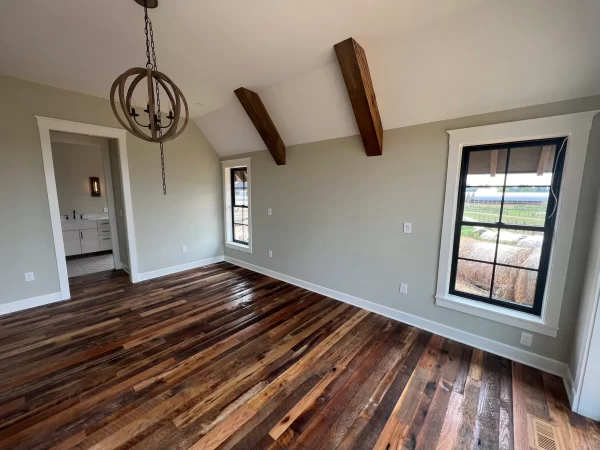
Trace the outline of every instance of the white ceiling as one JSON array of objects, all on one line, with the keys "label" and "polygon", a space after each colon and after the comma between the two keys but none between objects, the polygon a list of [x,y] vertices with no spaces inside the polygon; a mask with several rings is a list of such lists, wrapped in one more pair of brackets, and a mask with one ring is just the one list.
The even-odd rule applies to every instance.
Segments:
[{"label": "white ceiling", "polygon": [[[600,1],[594,0],[278,0],[161,0],[159,8],[150,12],[154,24],[159,67],[180,85],[191,107],[191,115],[221,156],[266,148],[232,92],[240,85],[258,91],[287,145],[357,134],[357,130],[332,45],[352,35],[366,50],[384,129],[565,99],[600,94]],[[132,0],[4,0],[0,17],[0,73],[107,98],[112,80],[129,67],[144,65],[143,10]]]}]

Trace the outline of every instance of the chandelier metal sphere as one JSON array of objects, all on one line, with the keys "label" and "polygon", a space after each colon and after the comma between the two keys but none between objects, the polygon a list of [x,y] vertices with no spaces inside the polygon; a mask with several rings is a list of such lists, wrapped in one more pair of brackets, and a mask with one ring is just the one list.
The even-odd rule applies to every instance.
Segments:
[{"label": "chandelier metal sphere", "polygon": [[[110,95],[112,110],[120,124],[133,135],[143,140],[160,144],[163,185],[163,193],[166,194],[166,185],[164,163],[164,152],[163,143],[176,138],[183,132],[188,123],[189,111],[187,102],[182,92],[172,80],[162,72],[158,71],[155,50],[152,23],[148,15],[148,8],[154,8],[158,6],[158,0],[134,0],[144,7],[145,17],[146,54],[147,60],[145,68],[141,67],[132,68],[126,71],[117,78],[112,85]],[[132,97],[136,89],[140,84],[146,94],[146,107],[139,112]],[[161,90],[167,95],[169,102],[168,114],[164,116],[161,107]]]}]

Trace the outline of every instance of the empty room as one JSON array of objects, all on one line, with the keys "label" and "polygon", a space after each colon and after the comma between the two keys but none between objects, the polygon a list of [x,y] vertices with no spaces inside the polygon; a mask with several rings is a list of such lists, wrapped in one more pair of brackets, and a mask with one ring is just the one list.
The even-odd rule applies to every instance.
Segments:
[{"label": "empty room", "polygon": [[180,0],[35,1],[5,0],[0,15],[0,345],[0,449],[186,450],[215,449],[543,450],[600,449],[600,42],[598,0],[374,0],[370,1]]}]

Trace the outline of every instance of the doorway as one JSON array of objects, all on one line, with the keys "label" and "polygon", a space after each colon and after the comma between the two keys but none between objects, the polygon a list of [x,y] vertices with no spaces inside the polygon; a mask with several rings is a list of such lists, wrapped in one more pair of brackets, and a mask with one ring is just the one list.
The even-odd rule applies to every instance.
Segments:
[{"label": "doorway", "polygon": [[69,277],[109,269],[123,269],[129,273],[132,282],[138,282],[137,259],[126,144],[126,134],[124,130],[36,116],[39,128],[59,279],[62,300],[70,298]]},{"label": "doorway", "polygon": [[[115,172],[118,167],[116,143],[107,138],[52,131],[51,136],[52,153],[64,246],[69,279],[83,275],[122,268],[123,261],[127,264],[126,255],[122,255],[122,249],[126,250],[126,234],[121,223],[117,220],[123,213],[122,191]],[[113,177],[118,182],[113,185]]]}]

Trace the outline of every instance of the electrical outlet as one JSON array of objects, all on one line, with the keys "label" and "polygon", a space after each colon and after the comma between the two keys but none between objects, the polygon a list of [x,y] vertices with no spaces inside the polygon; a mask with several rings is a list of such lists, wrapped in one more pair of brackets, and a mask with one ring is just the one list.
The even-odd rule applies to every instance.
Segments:
[{"label": "electrical outlet", "polygon": [[272,250],[269,250],[269,258],[272,258],[273,257],[273,253]]},{"label": "electrical outlet", "polygon": [[109,211],[108,207],[104,207],[104,213],[108,213]]},{"label": "electrical outlet", "polygon": [[412,224],[410,223],[404,223],[403,229],[404,233],[411,233],[412,231]]},{"label": "electrical outlet", "polygon": [[272,208],[268,208],[268,216],[272,216]]},{"label": "electrical outlet", "polygon": [[26,282],[30,282],[35,280],[34,273],[32,272],[26,272],[28,273],[24,273],[24,277]]},{"label": "electrical outlet", "polygon": [[187,245],[186,247],[185,245],[181,247],[182,252],[185,253],[187,252]]},{"label": "electrical outlet", "polygon": [[408,285],[405,283],[401,283],[400,286],[400,293],[405,294],[407,294],[408,290]]},{"label": "electrical outlet", "polygon": [[522,332],[521,335],[520,344],[526,346],[530,347],[532,344],[532,334],[530,333]]}]

